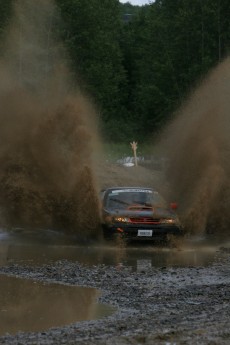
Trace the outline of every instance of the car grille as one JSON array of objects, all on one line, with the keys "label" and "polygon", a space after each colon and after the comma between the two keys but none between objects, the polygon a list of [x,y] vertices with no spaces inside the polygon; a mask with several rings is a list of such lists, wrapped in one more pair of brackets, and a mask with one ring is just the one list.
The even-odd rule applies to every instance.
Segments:
[{"label": "car grille", "polygon": [[160,224],[160,220],[159,219],[155,219],[151,217],[137,217],[139,218],[135,217],[137,218],[131,217],[133,218],[130,218],[131,223],[144,224]]}]

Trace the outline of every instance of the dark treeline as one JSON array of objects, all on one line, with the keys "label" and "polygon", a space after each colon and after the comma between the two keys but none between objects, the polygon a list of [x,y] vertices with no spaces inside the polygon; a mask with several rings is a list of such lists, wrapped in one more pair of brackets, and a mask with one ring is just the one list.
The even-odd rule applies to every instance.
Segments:
[{"label": "dark treeline", "polygon": [[[128,4],[122,4],[117,0],[55,0],[62,18],[62,25],[58,30],[64,42],[69,53],[73,78],[82,89],[89,94],[100,111],[102,132],[107,140],[142,140],[156,132],[168,121],[189,92],[207,72],[228,54],[230,43],[230,0],[158,0],[148,5],[140,7]],[[14,0],[8,1],[0,0],[0,34],[2,34],[10,12],[10,5]]]}]

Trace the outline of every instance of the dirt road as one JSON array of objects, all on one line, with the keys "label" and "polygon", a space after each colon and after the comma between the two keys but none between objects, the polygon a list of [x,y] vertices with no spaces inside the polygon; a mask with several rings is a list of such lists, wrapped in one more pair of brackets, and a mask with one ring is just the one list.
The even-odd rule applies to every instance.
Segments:
[{"label": "dirt road", "polygon": [[132,167],[126,167],[122,165],[116,164],[107,163],[103,161],[98,163],[95,167],[95,171],[94,172],[100,189],[104,188],[108,188],[112,186],[137,186],[150,187],[158,189],[161,185],[162,173],[163,172],[149,169],[142,166]]},{"label": "dirt road", "polygon": [[37,279],[46,282],[96,287],[102,291],[100,302],[108,303],[116,307],[117,311],[112,316],[94,321],[81,322],[60,328],[55,328],[39,333],[20,333],[15,336],[8,335],[0,337],[0,344],[34,344],[75,344],[96,345],[161,344],[230,344],[229,324],[230,320],[229,304],[230,292],[230,249],[219,248],[216,252],[214,263],[208,267],[169,268],[163,267],[135,272],[126,266],[120,269],[103,265],[89,267],[66,261],[60,261],[51,266],[33,267],[21,267],[17,265],[1,268],[0,273],[29,278]]}]

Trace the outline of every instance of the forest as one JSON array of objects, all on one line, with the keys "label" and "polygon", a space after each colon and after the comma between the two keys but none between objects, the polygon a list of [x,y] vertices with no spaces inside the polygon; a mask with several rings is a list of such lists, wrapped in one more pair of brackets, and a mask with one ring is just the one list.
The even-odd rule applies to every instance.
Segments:
[{"label": "forest", "polygon": [[[146,140],[161,129],[173,117],[176,110],[183,102],[187,96],[209,71],[227,56],[229,52],[230,30],[230,0],[157,0],[144,6],[133,6],[129,3],[122,4],[117,0],[55,0],[58,11],[62,19],[61,24],[56,29],[64,43],[67,51],[73,80],[90,98],[97,108],[100,116],[100,128],[105,140],[113,142],[132,140]],[[0,37],[4,40],[5,30],[10,19],[12,6],[15,0],[0,0]]]}]

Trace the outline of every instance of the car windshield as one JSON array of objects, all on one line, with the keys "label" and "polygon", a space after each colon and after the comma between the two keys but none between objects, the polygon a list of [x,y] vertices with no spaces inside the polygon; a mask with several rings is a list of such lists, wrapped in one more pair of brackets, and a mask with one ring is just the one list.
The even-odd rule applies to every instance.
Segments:
[{"label": "car windshield", "polygon": [[166,203],[165,201],[158,192],[152,190],[138,189],[121,189],[117,190],[111,190],[107,196],[106,204],[106,208],[111,209],[127,209],[133,206],[139,206],[144,208],[151,207],[159,207],[166,208]]}]

